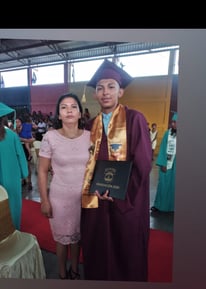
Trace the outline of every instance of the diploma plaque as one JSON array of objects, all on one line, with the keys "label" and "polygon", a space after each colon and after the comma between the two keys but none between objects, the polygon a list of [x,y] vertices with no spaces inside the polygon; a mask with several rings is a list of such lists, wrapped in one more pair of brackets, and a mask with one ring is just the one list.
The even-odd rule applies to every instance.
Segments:
[{"label": "diploma plaque", "polygon": [[126,195],[128,184],[132,166],[132,162],[130,161],[117,161],[101,160],[97,160],[96,163],[93,178],[91,182],[89,193],[94,193],[97,189],[101,195],[102,194],[107,190],[109,190],[109,196],[119,199],[124,200]]}]

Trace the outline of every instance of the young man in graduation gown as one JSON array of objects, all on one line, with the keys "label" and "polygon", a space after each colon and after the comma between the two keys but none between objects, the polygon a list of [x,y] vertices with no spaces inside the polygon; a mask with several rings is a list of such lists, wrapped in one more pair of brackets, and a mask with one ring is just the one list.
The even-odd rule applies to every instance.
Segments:
[{"label": "young man in graduation gown", "polygon": [[[83,261],[85,280],[136,281],[148,281],[148,248],[150,224],[149,223],[149,176],[151,169],[152,152],[150,139],[147,122],[144,116],[141,112],[134,110],[120,104],[118,99],[122,97],[127,85],[132,81],[132,77],[114,63],[107,60],[105,60],[88,83],[87,85],[95,88],[95,97],[101,108],[100,112],[96,117],[89,121],[87,128],[91,131],[91,137],[90,158],[88,162],[86,170],[82,196],[82,215],[81,222]],[[90,192],[89,188],[94,171],[96,160],[124,161],[129,160],[133,163],[125,199],[112,198],[107,190],[103,195],[98,192]]]}]

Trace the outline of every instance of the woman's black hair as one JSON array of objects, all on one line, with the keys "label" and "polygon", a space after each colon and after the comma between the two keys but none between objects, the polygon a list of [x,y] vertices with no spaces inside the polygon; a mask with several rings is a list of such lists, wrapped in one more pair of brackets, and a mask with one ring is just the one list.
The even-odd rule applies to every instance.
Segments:
[{"label": "woman's black hair", "polygon": [[18,119],[22,122],[20,123],[23,123],[23,119],[22,116],[18,116],[17,114],[16,119]]},{"label": "woman's black hair", "polygon": [[78,128],[82,129],[83,127],[84,129],[84,124],[82,119],[83,109],[80,101],[77,95],[73,93],[66,93],[68,94],[61,95],[58,100],[56,105],[56,109],[55,114],[53,127],[56,129],[62,128],[62,120],[59,119],[59,111],[60,103],[61,103],[63,99],[70,97],[74,99],[77,103],[81,114],[81,118],[78,121]]}]

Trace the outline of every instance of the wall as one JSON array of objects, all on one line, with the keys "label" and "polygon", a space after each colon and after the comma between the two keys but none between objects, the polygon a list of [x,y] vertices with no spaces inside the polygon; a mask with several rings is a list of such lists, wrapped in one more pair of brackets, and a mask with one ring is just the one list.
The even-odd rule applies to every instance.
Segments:
[{"label": "wall", "polygon": [[30,108],[30,87],[24,86],[26,87],[19,87],[5,88],[1,88],[0,91],[0,101],[3,102],[9,106],[16,108]]},{"label": "wall", "polygon": [[37,111],[41,110],[43,114],[44,113],[48,113],[51,111],[54,113],[55,108],[58,97],[63,94],[68,92],[68,85],[66,84],[54,84],[52,85],[47,85],[31,86],[31,111]]},{"label": "wall", "polygon": [[148,122],[150,127],[153,122],[157,124],[158,134],[157,145],[155,153],[158,152],[161,139],[165,131],[168,127],[170,108],[171,97],[172,81],[170,77],[166,76],[162,77],[150,77],[136,78],[134,82],[129,85],[126,90],[123,98],[121,98],[121,103],[140,111],[144,114]]}]

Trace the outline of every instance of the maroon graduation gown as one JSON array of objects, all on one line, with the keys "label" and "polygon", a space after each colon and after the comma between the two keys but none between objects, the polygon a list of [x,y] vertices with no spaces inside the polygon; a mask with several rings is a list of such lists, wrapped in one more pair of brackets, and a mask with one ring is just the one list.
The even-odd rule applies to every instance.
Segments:
[{"label": "maroon graduation gown", "polygon": [[[133,160],[133,166],[125,201],[116,199],[112,202],[99,200],[99,208],[82,209],[81,227],[83,260],[85,280],[100,280],[123,281],[147,281],[148,275],[148,260],[149,222],[149,176],[151,169],[152,161],[152,154],[151,143],[146,119],[141,113],[126,107],[127,135],[127,160]],[[98,159],[108,159],[107,141],[106,134],[103,135]]]}]

